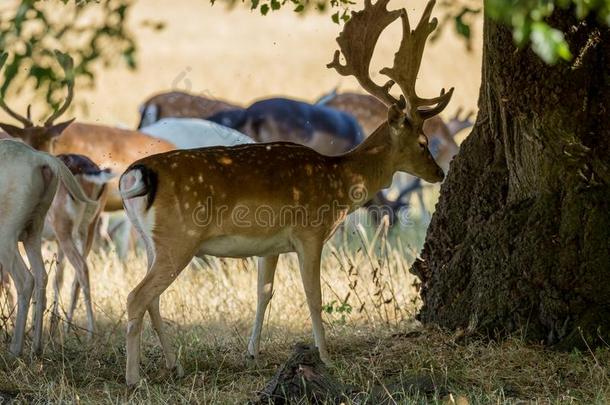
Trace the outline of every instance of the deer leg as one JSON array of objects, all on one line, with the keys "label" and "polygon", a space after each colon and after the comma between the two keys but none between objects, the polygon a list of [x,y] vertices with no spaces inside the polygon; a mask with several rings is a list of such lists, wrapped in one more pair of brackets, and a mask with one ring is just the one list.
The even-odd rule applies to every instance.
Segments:
[{"label": "deer leg", "polygon": [[75,274],[72,283],[70,297],[70,302],[67,313],[66,318],[66,324],[65,328],[66,332],[70,329],[74,315],[77,305],[80,294],[80,284]]},{"label": "deer leg", "polygon": [[10,280],[8,271],[2,271],[2,267],[0,264],[0,292],[3,290],[5,295],[8,306],[9,313],[12,312],[15,305],[15,302],[13,294],[12,295]]},{"label": "deer leg", "polygon": [[65,256],[60,246],[58,252],[56,269],[53,286],[54,290],[54,299],[52,309],[52,315],[50,323],[50,328],[51,336],[55,334],[60,317],[59,308],[60,296],[63,283],[63,279],[65,266]]},{"label": "deer leg", "polygon": [[[78,284],[82,289],[85,303],[85,307],[87,315],[87,331],[88,329],[87,336],[89,339],[93,339],[93,334],[95,331],[95,327],[94,316],[91,297],[89,271],[85,261],[84,260],[85,266],[82,272],[80,272],[76,275],[77,277]],[[76,306],[76,302],[78,299],[78,295],[76,292],[74,299],[74,306]]]},{"label": "deer leg", "polygon": [[175,369],[178,377],[182,377],[184,373],[181,365],[177,359],[174,349],[169,340],[168,336],[165,332],[159,306],[160,306],[160,297],[158,296],[152,300],[152,301],[148,307],[148,311],[151,319],[151,323],[157,335],[163,350],[166,362],[166,367],[169,371]]},{"label": "deer leg", "polygon": [[26,325],[32,294],[34,287],[34,280],[32,275],[25,264],[15,245],[15,253],[0,257],[3,269],[8,271],[14,282],[17,293],[17,311],[15,325],[13,335],[10,346],[10,351],[14,356],[19,356],[22,351]]},{"label": "deer leg", "polygon": [[90,252],[93,245],[95,234],[95,230],[97,227],[97,225],[100,221],[99,213],[90,224],[87,228],[80,230],[79,234],[82,242],[84,240],[84,248],[82,251],[82,257],[86,260]]},{"label": "deer leg", "polygon": [[83,249],[81,247],[80,251],[74,242],[71,238],[66,244],[68,249],[66,253],[72,264],[75,270],[75,280],[73,284],[70,311],[68,317],[70,322],[72,322],[73,314],[77,304],[80,289],[82,289],[85,303],[85,307],[87,315],[88,325],[88,338],[92,338],[94,331],[94,317],[91,298],[90,287],[89,269],[86,261],[81,253],[80,253]]},{"label": "deer leg", "polygon": [[71,301],[67,319],[70,324],[73,319],[73,314],[78,301],[79,287],[83,292],[88,322],[88,337],[92,338],[94,330],[94,319],[90,292],[89,273],[88,266],[72,237],[59,239],[60,247],[63,251],[75,270],[75,279],[73,284]]},{"label": "deer leg", "polygon": [[43,320],[46,307],[46,299],[47,273],[45,268],[41,250],[42,246],[41,232],[42,226],[37,222],[32,225],[31,230],[23,242],[26,252],[34,277],[34,282],[35,286],[34,295],[35,304],[34,309],[34,335],[32,349],[35,354],[39,354],[42,352],[43,328]]},{"label": "deer leg", "polygon": [[[158,251],[144,279],[130,292],[127,301],[128,324],[127,331],[127,356],[126,379],[127,385],[133,386],[139,382],[140,345],[143,315],[148,310],[151,314],[151,319],[166,353],[166,363],[169,368],[175,367],[176,358],[164,333],[161,318],[157,304],[152,301],[157,300],[160,295],[175,279],[192,257],[185,255],[177,261],[175,255],[166,255]],[[171,248],[166,250],[171,252]]]},{"label": "deer leg", "polygon": [[110,247],[113,247],[113,242],[109,232],[110,218],[109,214],[102,213],[92,232],[92,237],[94,241],[98,244],[98,248],[105,244]]},{"label": "deer leg", "polygon": [[324,330],[321,312],[322,302],[320,272],[320,266],[322,247],[322,242],[315,240],[302,243],[297,250],[300,266],[300,271],[306,297],[310,313],[315,341],[319,351],[321,359],[327,364],[330,359],[327,352]]},{"label": "deer leg", "polygon": [[255,320],[250,340],[248,346],[248,353],[252,358],[256,358],[259,354],[260,342],[260,337],[267,306],[272,297],[273,291],[273,285],[275,272],[279,256],[274,254],[274,256],[262,257],[258,258],[257,302],[257,306]]}]

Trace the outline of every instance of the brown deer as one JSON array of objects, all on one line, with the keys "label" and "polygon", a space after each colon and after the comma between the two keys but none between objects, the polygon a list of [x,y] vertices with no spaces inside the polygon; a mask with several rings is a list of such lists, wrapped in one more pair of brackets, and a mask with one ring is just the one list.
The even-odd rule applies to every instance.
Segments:
[{"label": "brown deer", "polygon": [[[86,156],[101,167],[109,168],[116,173],[120,173],[136,160],[154,153],[159,153],[176,149],[172,143],[135,131],[116,128],[100,125],[79,123],[72,120],[59,124],[53,125],[51,120],[40,126],[35,126],[29,119],[22,129],[8,124],[0,123],[0,127],[14,137],[19,138],[36,149],[54,154],[78,154]],[[105,210],[114,211],[122,209],[122,203],[118,189],[118,178],[109,182],[108,199]],[[0,105],[6,112],[6,104]]]},{"label": "brown deer", "polygon": [[139,129],[152,124],[164,118],[195,118],[206,119],[219,112],[229,110],[240,108],[239,106],[224,101],[177,91],[170,91],[172,92],[161,93],[151,97],[140,106],[140,122],[137,129]]},{"label": "brown deer", "polygon": [[88,324],[87,329],[89,338],[93,337],[94,327],[94,319],[89,280],[89,268],[87,262],[87,257],[91,249],[97,224],[106,202],[108,193],[107,182],[115,176],[109,169],[102,169],[88,158],[81,155],[68,154],[57,156],[68,168],[74,176],[88,198],[96,204],[85,204],[71,198],[66,186],[60,185],[47,216],[44,237],[56,240],[58,245],[58,256],[54,282],[54,298],[50,328],[51,332],[55,331],[59,317],[59,297],[63,281],[63,275],[66,257],[75,271],[72,287],[70,304],[67,314],[67,326],[71,324],[81,288],[83,293]]},{"label": "brown deer", "polygon": [[[183,373],[164,328],[159,309],[159,297],[194,256],[210,255],[232,257],[259,256],[258,299],[256,318],[248,347],[250,355],[257,356],[265,309],[272,295],[273,281],[279,253],[297,252],[301,275],[310,312],[316,344],[324,361],[329,361],[321,314],[320,260],[324,244],[350,212],[362,206],[370,195],[389,185],[395,171],[405,171],[431,182],[440,182],[445,175],[431,156],[422,128],[425,120],[440,113],[450,100],[453,90],[431,99],[417,97],[415,83],[426,39],[436,26],[436,19],[429,21],[434,1],[429,2],[416,29],[411,32],[406,10],[387,11],[388,0],[380,0],[373,5],[367,0],[364,10],[353,14],[337,40],[340,48],[329,67],[334,67],[341,75],[354,75],[365,90],[377,97],[389,107],[387,120],[354,150],[339,156],[324,156],[307,147],[284,142],[174,151],[148,157],[132,164],[120,178],[120,188],[127,214],[144,241],[148,257],[148,273],[128,296],[127,356],[126,383],[134,386],[139,380],[140,340],[144,313],[148,312],[163,349],[167,368]],[[381,71],[393,80],[384,85],[376,85],[369,76],[369,66],[375,45],[382,31],[400,16],[403,26],[403,39],[395,56],[394,66]],[[402,96],[398,99],[389,93],[394,82],[400,86]],[[339,63],[341,51],[347,64]]]}]

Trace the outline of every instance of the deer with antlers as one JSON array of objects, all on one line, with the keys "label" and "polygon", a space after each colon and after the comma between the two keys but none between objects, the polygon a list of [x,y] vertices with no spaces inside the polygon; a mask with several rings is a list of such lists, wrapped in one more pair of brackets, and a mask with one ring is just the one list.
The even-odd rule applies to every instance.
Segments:
[{"label": "deer with antlers", "polygon": [[[337,40],[340,48],[330,64],[340,75],[354,75],[363,88],[388,106],[388,118],[364,142],[350,152],[337,156],[325,156],[301,145],[283,142],[175,151],[148,157],[136,162],[120,177],[120,189],[126,212],[145,243],[149,263],[147,274],[128,296],[127,356],[126,383],[131,386],[139,382],[140,339],[144,314],[148,312],[163,349],[167,368],[183,373],[164,328],[159,308],[159,297],[194,256],[211,255],[229,257],[259,256],[257,311],[248,347],[250,356],[257,356],[265,311],[272,294],[274,276],[279,254],[296,251],[300,265],[300,271],[312,322],[315,341],[323,360],[329,361],[321,313],[320,261],[324,244],[350,212],[362,206],[370,195],[389,185],[395,171],[405,171],[431,182],[440,182],[445,175],[431,156],[422,127],[425,120],[440,113],[449,102],[453,89],[434,98],[420,98],[415,91],[415,83],[427,37],[436,26],[436,19],[429,21],[434,1],[429,2],[417,27],[411,32],[406,10],[387,11],[388,0],[380,0],[374,4],[367,0],[364,10],[353,13]],[[381,71],[392,80],[380,86],[369,77],[369,66],[375,45],[382,31],[399,17],[403,22],[403,38],[392,67]],[[394,83],[399,85],[403,96],[396,98],[390,92]],[[347,64],[339,62],[341,52]]]}]

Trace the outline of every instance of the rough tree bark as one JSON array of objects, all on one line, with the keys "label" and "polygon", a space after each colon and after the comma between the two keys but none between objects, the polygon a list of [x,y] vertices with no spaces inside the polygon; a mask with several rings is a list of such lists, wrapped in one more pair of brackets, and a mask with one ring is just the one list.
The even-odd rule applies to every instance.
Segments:
[{"label": "rough tree bark", "polygon": [[517,50],[508,28],[486,19],[484,30],[483,76],[479,99],[479,113],[475,127],[453,162],[428,232],[421,260],[414,264],[412,272],[420,277],[423,303],[419,316],[423,322],[437,324],[450,329],[466,329],[495,337],[510,333],[520,333],[527,339],[566,348],[610,340],[610,30],[592,16],[583,22],[575,19],[573,11],[556,11],[548,21],[565,33],[574,57],[573,62],[547,66],[529,49]]}]

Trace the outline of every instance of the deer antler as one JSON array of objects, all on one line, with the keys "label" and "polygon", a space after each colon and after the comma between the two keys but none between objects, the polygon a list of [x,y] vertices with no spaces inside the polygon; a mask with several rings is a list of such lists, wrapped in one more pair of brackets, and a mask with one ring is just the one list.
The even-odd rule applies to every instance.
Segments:
[{"label": "deer antler", "polygon": [[[394,83],[392,79],[382,86],[377,85],[370,77],[370,64],[376,42],[384,29],[401,15],[402,10],[388,11],[386,7],[389,0],[379,0],[373,5],[370,0],[365,0],[365,6],[363,10],[356,12],[352,12],[351,18],[345,25],[337,40],[340,50],[335,51],[333,61],[326,66],[330,68],[334,68],[340,75],[346,76],[353,75],[365,90],[388,106],[399,104],[400,100],[396,99],[389,92]],[[346,62],[345,66],[340,63],[340,56],[342,52]]]},{"label": "deer antler", "polygon": [[48,126],[52,125],[53,121],[63,114],[68,108],[73,98],[74,92],[74,78],[73,65],[74,67],[73,59],[67,54],[65,54],[55,49],[55,55],[63,69],[66,77],[67,86],[68,90],[68,94],[65,101],[63,105],[59,108],[46,120],[44,125]]},{"label": "deer antler", "polygon": [[[427,5],[415,30],[411,30],[406,10],[402,10],[401,16],[403,31],[403,37],[399,49],[395,54],[393,68],[383,68],[381,72],[395,81],[399,86],[409,105],[408,109],[412,118],[415,112],[424,120],[440,113],[447,105],[452,95],[453,87],[446,94],[444,88],[438,97],[427,99],[416,96],[415,85],[421,62],[426,41],[429,35],[437,27],[437,19],[433,18],[430,22],[430,16],[436,0],[430,0]],[[436,105],[431,108],[423,108],[419,107]]]},{"label": "deer antler", "polygon": [[[12,110],[5,104],[3,95],[0,95],[0,107],[8,114],[20,122],[26,127],[32,127],[33,124],[29,118],[29,112],[28,114],[28,118],[24,117],[17,113]],[[0,56],[0,70],[2,69],[8,57],[8,53],[4,52]]]},{"label": "deer antler", "polygon": [[[386,7],[389,0],[379,0],[373,5],[370,0],[365,0],[365,7],[362,11],[354,12],[337,39],[341,51],[336,51],[332,62],[326,66],[335,68],[339,74],[346,76],[353,74],[365,90],[379,99],[387,105],[397,105],[402,108],[406,107],[410,118],[424,120],[440,113],[446,106],[452,96],[453,88],[446,93],[443,89],[438,97],[427,99],[418,97],[415,91],[415,84],[427,38],[432,31],[436,28],[437,22],[435,18],[430,21],[431,11],[435,4],[434,0],[429,1],[415,30],[411,31],[407,13],[405,9],[388,11]],[[379,72],[392,79],[383,86],[376,85],[370,78],[369,73],[370,62],[377,40],[384,29],[399,17],[402,19],[403,36],[399,49],[395,54],[393,68],[384,68]],[[395,83],[400,87],[404,98],[397,99],[388,92]],[[340,65],[339,58],[342,51],[347,65]]]}]

